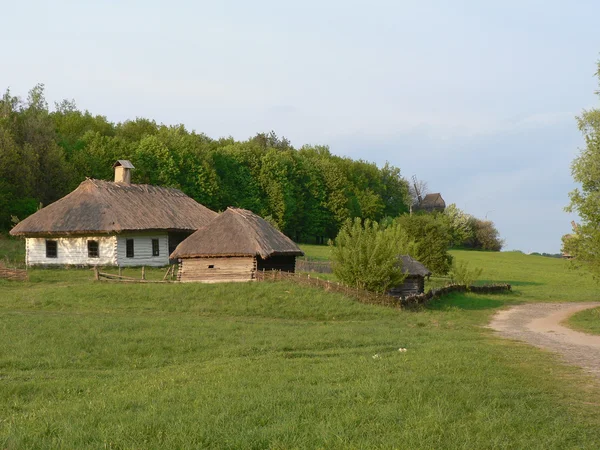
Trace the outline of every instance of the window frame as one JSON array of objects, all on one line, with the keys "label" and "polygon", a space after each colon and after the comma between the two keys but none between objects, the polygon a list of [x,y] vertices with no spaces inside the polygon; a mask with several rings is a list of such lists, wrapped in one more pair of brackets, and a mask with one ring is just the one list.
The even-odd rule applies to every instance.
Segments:
[{"label": "window frame", "polygon": [[[54,259],[58,258],[58,241],[53,239],[46,239],[45,242],[46,258],[50,258]],[[50,252],[49,244],[53,244],[54,249],[53,250],[53,255],[51,251]]]},{"label": "window frame", "polygon": [[151,239],[152,251],[152,255],[153,257],[157,257],[160,256],[160,240],[158,239]]},{"label": "window frame", "polygon": [[126,253],[126,258],[134,258],[135,256],[135,250],[134,239],[132,238],[127,238],[126,241],[126,250],[125,255]]},{"label": "window frame", "polygon": [[[91,239],[87,241],[88,258],[93,258],[95,259],[100,257],[100,247],[99,242],[100,241]],[[94,245],[95,243],[95,255],[92,253],[94,253],[92,249],[90,248],[90,244]]]}]

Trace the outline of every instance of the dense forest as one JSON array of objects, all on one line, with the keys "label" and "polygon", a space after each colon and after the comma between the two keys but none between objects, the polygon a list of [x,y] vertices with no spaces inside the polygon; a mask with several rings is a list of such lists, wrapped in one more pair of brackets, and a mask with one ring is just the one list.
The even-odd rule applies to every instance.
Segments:
[{"label": "dense forest", "polygon": [[14,223],[75,189],[85,178],[112,179],[112,164],[118,159],[130,159],[135,166],[132,182],[175,187],[211,209],[220,211],[229,206],[247,208],[268,219],[288,235],[299,241],[311,239],[319,242],[336,236],[341,226],[348,218],[358,217],[378,221],[385,217],[396,217],[408,211],[410,202],[408,184],[399,169],[388,164],[379,168],[373,163],[332,155],[326,146],[304,146],[296,150],[285,138],[280,138],[273,133],[257,135],[245,141],[237,141],[232,138],[213,139],[201,133],[186,130],[183,125],[165,126],[145,117],[113,124],[106,117],[79,110],[73,101],[63,101],[50,110],[44,96],[44,85],[36,85],[24,100],[7,90],[0,101],[0,229],[9,229]]}]

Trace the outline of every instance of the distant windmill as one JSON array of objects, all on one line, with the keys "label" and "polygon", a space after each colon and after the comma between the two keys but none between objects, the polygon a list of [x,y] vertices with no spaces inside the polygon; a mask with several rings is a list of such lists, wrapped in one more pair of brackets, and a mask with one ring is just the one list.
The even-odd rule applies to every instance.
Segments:
[{"label": "distant windmill", "polygon": [[418,181],[416,175],[413,175],[412,177],[414,189],[415,194],[417,198],[419,204],[421,203],[422,199],[420,186],[418,185]]}]

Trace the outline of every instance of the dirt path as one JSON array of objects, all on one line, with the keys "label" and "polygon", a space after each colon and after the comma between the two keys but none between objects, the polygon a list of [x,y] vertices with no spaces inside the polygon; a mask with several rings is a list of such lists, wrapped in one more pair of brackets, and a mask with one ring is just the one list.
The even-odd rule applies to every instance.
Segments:
[{"label": "dirt path", "polygon": [[572,330],[559,324],[576,312],[600,306],[600,302],[586,303],[534,303],[516,306],[507,310],[501,311],[494,316],[489,327],[497,331],[503,337],[520,340],[536,346],[559,353],[567,363],[579,366],[600,377],[600,337]]}]

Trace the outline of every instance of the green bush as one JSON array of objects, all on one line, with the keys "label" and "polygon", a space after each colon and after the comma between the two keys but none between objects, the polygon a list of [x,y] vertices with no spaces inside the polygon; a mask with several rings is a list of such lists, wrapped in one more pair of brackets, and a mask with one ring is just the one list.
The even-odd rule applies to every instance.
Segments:
[{"label": "green bush", "polygon": [[504,245],[504,241],[500,238],[499,233],[492,221],[476,219],[473,219],[472,224],[474,232],[473,248],[492,251],[500,251]]},{"label": "green bush", "polygon": [[458,284],[465,285],[468,287],[474,284],[474,283],[481,275],[484,269],[478,268],[473,268],[472,270],[467,262],[454,262],[451,269],[450,274],[451,279],[453,283]]},{"label": "green bush", "polygon": [[395,225],[385,228],[374,222],[367,219],[363,222],[359,217],[346,222],[334,242],[330,244],[332,248],[332,265],[335,275],[343,282],[351,286],[376,292],[384,292],[391,286],[401,284],[406,276],[402,273],[398,255],[410,253],[414,246],[405,231]]},{"label": "green bush", "polygon": [[424,213],[422,214],[404,215],[398,218],[395,223],[405,232],[409,240],[415,242],[415,247],[410,255],[426,266],[429,270],[438,275],[444,275],[449,272],[452,262],[452,257],[448,252],[451,242],[451,237],[448,222],[443,214]]}]

